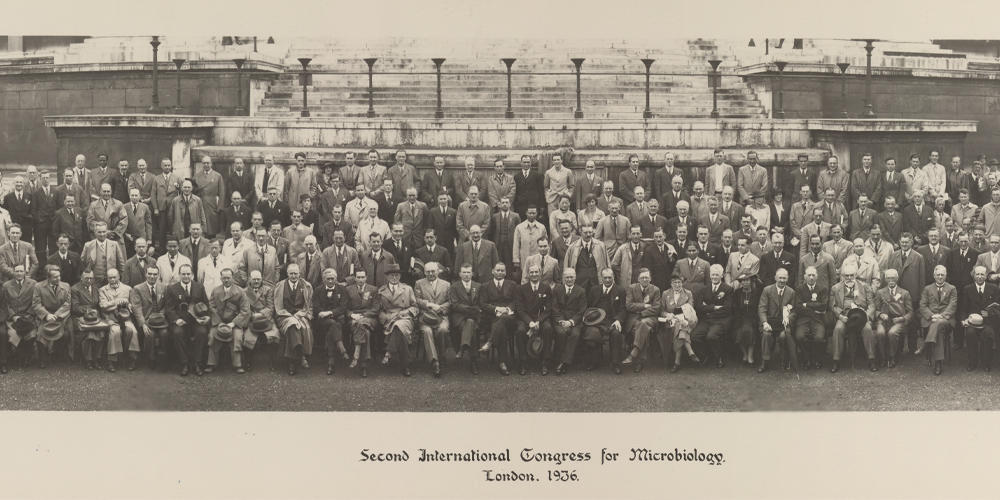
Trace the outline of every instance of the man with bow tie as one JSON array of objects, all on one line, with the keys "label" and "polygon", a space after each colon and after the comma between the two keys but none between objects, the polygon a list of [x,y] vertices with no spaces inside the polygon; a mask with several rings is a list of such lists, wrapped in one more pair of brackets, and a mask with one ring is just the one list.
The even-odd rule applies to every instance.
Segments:
[{"label": "man with bow tie", "polygon": [[919,312],[922,328],[926,329],[922,344],[918,342],[918,348],[913,354],[920,355],[925,349],[929,351],[930,357],[934,364],[934,375],[941,375],[945,351],[945,347],[950,340],[949,335],[954,328],[958,301],[958,292],[954,286],[946,281],[947,271],[943,265],[939,265],[934,268],[933,276],[934,282],[926,286],[921,293]]},{"label": "man with bow tie", "polygon": [[[134,287],[145,281],[148,267],[156,265],[156,260],[148,251],[148,244],[145,238],[140,237],[135,240],[135,254],[125,262],[122,274],[121,281],[130,287]],[[49,262],[63,262],[62,254],[55,254],[49,258]]]},{"label": "man with bow tie", "polygon": [[876,291],[875,296],[876,329],[875,334],[877,343],[890,368],[895,368],[900,345],[900,339],[912,319],[913,313],[913,302],[909,292],[905,289],[898,285],[899,273],[894,269],[886,269],[885,274],[886,287]]}]

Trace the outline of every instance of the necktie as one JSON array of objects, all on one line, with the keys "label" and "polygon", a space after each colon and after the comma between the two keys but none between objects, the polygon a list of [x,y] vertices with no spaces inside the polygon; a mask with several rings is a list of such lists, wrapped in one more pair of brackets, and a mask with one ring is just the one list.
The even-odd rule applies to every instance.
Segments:
[{"label": "necktie", "polygon": [[159,301],[157,301],[157,296],[155,288],[155,286],[149,286],[150,290],[153,304],[155,304]]},{"label": "necktie", "polygon": [[[217,256],[213,256],[212,258],[213,262],[213,267],[217,267]],[[308,260],[308,255],[307,258]]]},{"label": "necktie", "polygon": [[75,216],[73,210],[74,209],[69,209],[68,211],[71,218],[75,218]]},{"label": "necktie", "polygon": [[612,233],[617,236],[617,217],[615,216],[611,216]]},{"label": "necktie", "polygon": [[311,256],[308,254],[306,254],[305,259],[306,257],[305,274],[307,277],[309,274],[311,262]]},{"label": "necktie", "polygon": [[168,259],[172,270],[175,268],[175,260],[173,259]]},{"label": "necktie", "polygon": [[938,301],[942,300],[943,294],[943,288],[942,286],[938,286],[937,289]]}]

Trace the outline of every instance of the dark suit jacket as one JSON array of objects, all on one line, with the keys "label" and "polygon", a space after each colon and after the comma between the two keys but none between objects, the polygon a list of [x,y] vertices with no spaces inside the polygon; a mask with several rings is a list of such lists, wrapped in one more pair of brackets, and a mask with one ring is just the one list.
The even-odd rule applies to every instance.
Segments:
[{"label": "dark suit jacket", "polygon": [[905,184],[903,175],[898,170],[893,173],[893,178],[892,182],[888,181],[887,177],[887,171],[880,168],[880,178],[882,186],[882,198],[877,200],[872,200],[874,205],[881,209],[884,207],[884,199],[888,196],[893,196],[896,202],[898,208],[909,202],[903,198],[905,194]]},{"label": "dark suit jacket", "polygon": [[934,227],[934,215],[933,210],[928,203],[923,203],[918,214],[913,204],[907,205],[902,211],[902,230],[905,232],[911,232],[920,244],[927,243],[927,234],[928,230]]},{"label": "dark suit jacket", "polygon": [[452,283],[449,289],[449,298],[451,321],[455,326],[466,319],[472,319],[478,322],[480,318],[480,311],[481,285],[473,280],[470,283],[471,294],[467,293],[462,282],[458,280]]},{"label": "dark suit jacket", "polygon": [[784,198],[793,201],[798,201],[801,186],[806,185],[810,186],[813,202],[817,199],[816,186],[818,176],[814,167],[808,167],[804,176],[798,167],[797,167],[788,174],[784,186]]},{"label": "dark suit jacket", "polygon": [[513,261],[513,245],[514,231],[516,227],[520,222],[520,216],[512,210],[508,213],[506,227],[501,222],[501,217],[500,212],[495,213],[492,217],[487,233],[484,237],[496,244],[501,260],[510,267]]},{"label": "dark suit jacket", "polygon": [[450,276],[457,276],[457,272],[451,272],[450,267],[454,262],[451,258],[449,251],[442,244],[437,244],[432,253],[426,245],[416,248],[413,252],[413,256],[424,264],[431,262],[436,262],[441,266],[439,276],[446,278]]},{"label": "dark suit jacket", "polygon": [[[718,290],[713,293],[711,283],[703,287],[698,295],[694,297],[694,306],[699,319],[724,319],[732,317],[734,291],[732,287],[728,285],[724,282],[720,282]],[[717,310],[714,306],[723,306]]]},{"label": "dark suit jacket", "polygon": [[[230,171],[224,180],[225,193],[224,203],[228,208],[231,204],[231,196],[234,191],[239,191],[246,206],[251,208],[257,202],[256,197],[256,192],[254,186],[254,173],[245,167],[241,177],[237,177],[234,171]],[[244,225],[244,229],[248,226]]]},{"label": "dark suit jacket", "polygon": [[537,292],[533,291],[530,282],[520,285],[517,290],[516,313],[519,320],[526,324],[532,321],[544,322],[551,317],[553,310],[553,291],[546,285],[540,281]]},{"label": "dark suit jacket", "polygon": [[[666,235],[667,239],[676,239],[676,233],[677,227],[681,225],[679,217],[675,216],[666,220]],[[689,214],[686,218],[687,236],[689,240],[694,240],[696,237],[697,223],[695,218]],[[678,248],[678,252],[683,253],[683,250]]]},{"label": "dark suit jacket", "polygon": [[457,232],[456,225],[456,212],[454,208],[448,207],[444,213],[442,213],[440,207],[436,205],[433,209],[429,209],[429,216],[427,228],[434,228],[437,242],[450,250],[454,249]]},{"label": "dark suit jacket", "polygon": [[421,186],[420,199],[430,207],[437,206],[437,197],[441,194],[447,194],[453,197],[454,193],[454,178],[451,171],[444,169],[440,177],[434,168],[432,168],[425,172]]},{"label": "dark suit jacket", "polygon": [[402,250],[397,249],[395,240],[390,237],[384,241],[382,246],[383,250],[390,253],[394,256],[402,271],[402,278],[404,282],[412,283],[413,279],[410,270],[410,263],[413,252],[412,247],[405,238],[401,239],[400,243]]},{"label": "dark suit jacket", "polygon": [[82,260],[78,253],[71,251],[67,251],[67,259],[63,260],[60,256],[58,250],[47,257],[47,263],[59,266],[61,273],[61,281],[74,285],[78,282],[83,269]]},{"label": "dark suit jacket", "polygon": [[647,268],[651,271],[652,284],[663,290],[669,288],[670,281],[678,254],[670,255],[668,246],[664,245],[664,250],[662,253],[654,242],[650,242],[646,247],[643,255],[642,266]]},{"label": "dark suit jacket", "polygon": [[[654,217],[655,222],[650,220],[648,216],[642,218],[638,221],[631,221],[633,225],[637,223],[640,227],[642,236],[644,238],[652,238],[654,233],[657,228],[662,228],[668,240],[676,235],[669,232],[667,225],[667,219],[658,214]],[[690,232],[688,237],[691,237]]]},{"label": "dark suit jacket", "polygon": [[333,233],[338,229],[344,231],[345,241],[351,243],[355,242],[354,228],[352,224],[342,217],[340,223],[335,223],[331,218],[326,220],[319,230],[321,247],[325,249],[333,245]]},{"label": "dark suit jacket", "polygon": [[664,167],[658,168],[652,173],[650,183],[652,192],[651,196],[659,200],[666,196],[668,192],[672,192],[672,178],[676,176],[681,176],[683,180],[682,191],[684,197],[681,199],[689,200],[686,191],[693,185],[693,181],[690,176],[675,165],[669,174]]},{"label": "dark suit jacket", "polygon": [[256,211],[261,212],[264,221],[265,227],[269,227],[271,222],[274,220],[279,220],[282,224],[283,227],[287,226],[291,223],[289,206],[284,202],[278,199],[273,210],[267,200],[262,200],[257,203]]},{"label": "dark suit jacket", "polygon": [[876,220],[880,227],[882,232],[882,238],[894,244],[898,244],[900,235],[903,231],[903,221],[902,214],[897,210],[892,216],[887,212],[882,212],[877,215]]},{"label": "dark suit jacket", "polygon": [[385,221],[394,221],[396,205],[392,200],[390,194],[388,198],[383,190],[380,190],[369,195],[378,204],[378,214],[379,218]]},{"label": "dark suit jacket", "polygon": [[[942,244],[939,244],[937,253],[932,255],[930,245],[923,245],[916,248],[917,252],[921,254],[924,258],[925,268],[925,282],[930,284],[933,280],[933,270],[936,265],[947,265],[951,251],[952,250]],[[954,271],[949,270],[949,282],[956,284],[952,279],[954,276]]]},{"label": "dark suit jacket", "polygon": [[573,321],[575,326],[582,326],[582,316],[587,307],[587,295],[585,290],[582,286],[576,285],[573,287],[571,292],[567,295],[565,285],[558,284],[552,289],[553,299],[553,322],[568,320]]},{"label": "dark suit jacket", "polygon": [[[961,289],[961,297],[958,303],[959,307],[956,318],[960,321],[965,320],[969,314],[976,313],[980,313],[989,305],[995,302],[1000,304],[1000,287],[988,282],[984,284],[984,293],[980,295],[973,281]],[[993,316],[988,316],[986,324],[996,327],[1000,326],[1000,318]]]},{"label": "dark suit jacket", "polygon": [[169,324],[173,325],[177,319],[188,315],[185,311],[180,311],[181,304],[186,303],[190,304],[201,303],[208,305],[208,297],[202,285],[196,281],[192,281],[190,286],[191,290],[191,294],[187,295],[184,290],[182,283],[179,281],[168,286],[165,292],[164,303],[164,313]]},{"label": "dark suit jacket", "polygon": [[3,204],[11,216],[12,222],[20,224],[23,226],[32,224],[34,217],[32,212],[33,206],[32,196],[25,187],[21,200],[18,200],[14,191],[9,192],[3,200]]},{"label": "dark suit jacket", "polygon": [[787,197],[780,202],[783,208],[780,221],[779,218],[778,212],[773,201],[768,203],[767,205],[770,211],[770,219],[771,227],[782,227],[783,229],[786,240],[791,238],[790,205],[787,201]]},{"label": "dark suit jacket", "polygon": [[[245,201],[236,207],[234,207],[230,204],[220,213],[221,225],[221,231],[220,232],[228,236],[230,235],[230,227],[233,222],[240,222],[242,230],[246,230],[250,227],[252,212]],[[230,184],[226,184],[227,189]],[[246,172],[243,176],[247,177]],[[251,186],[251,193],[253,192]]]},{"label": "dark suit jacket", "polygon": [[33,207],[32,211],[34,215],[34,220],[36,223],[43,224],[51,223],[54,217],[55,212],[60,208],[55,197],[54,187],[50,185],[48,195],[40,188],[33,193]]},{"label": "dark suit jacket", "polygon": [[514,176],[516,189],[515,194],[515,198],[512,202],[512,209],[517,212],[523,217],[526,217],[525,213],[527,206],[534,205],[538,208],[540,217],[542,211],[546,205],[544,196],[543,181],[543,176],[533,167],[529,172],[528,177],[524,177],[522,169],[518,169]]},{"label": "dark suit jacket", "polygon": [[480,295],[480,303],[484,314],[486,318],[495,318],[495,308],[503,306],[514,308],[516,300],[518,287],[513,280],[504,280],[500,289],[497,288],[494,281],[491,277],[486,279],[481,288]]},{"label": "dark suit jacket", "polygon": [[775,283],[775,273],[779,268],[783,268],[787,270],[789,274],[788,284],[797,283],[796,276],[798,268],[797,257],[790,252],[782,250],[777,260],[773,251],[767,252],[760,256],[760,262],[758,275],[764,286]]},{"label": "dark suit jacket", "polygon": [[[658,199],[660,203],[660,214],[669,219],[677,215],[676,204],[681,200],[688,202],[690,207],[690,197],[686,191],[682,188],[680,196],[675,198],[672,189],[669,185],[666,192],[662,193]],[[689,219],[692,218],[692,211],[689,209]],[[663,171],[661,169],[658,173]]]},{"label": "dark suit jacket", "polygon": [[696,245],[698,245],[698,257],[706,261],[710,264],[719,264],[725,267],[725,265],[728,261],[728,254],[725,261],[723,261],[721,256],[722,252],[720,246],[709,243],[705,245],[707,246],[703,251],[701,244],[696,241]]},{"label": "dark suit jacket", "polygon": [[336,321],[342,321],[347,311],[349,303],[345,286],[337,285],[329,297],[325,286],[313,289],[313,316],[318,318],[319,313],[325,311],[333,311],[332,319]]},{"label": "dark suit jacket", "polygon": [[124,175],[116,168],[111,171],[110,176],[106,182],[112,186],[112,198],[120,201],[123,203],[129,203],[128,184],[128,178],[129,174],[128,170]]},{"label": "dark suit jacket", "polygon": [[953,249],[949,254],[945,264],[948,270],[948,281],[955,285],[961,291],[965,285],[973,282],[972,271],[980,253],[970,247],[967,251],[966,255],[962,256],[960,248]]},{"label": "dark suit jacket", "polygon": [[468,263],[472,264],[473,277],[473,281],[484,282],[491,279],[493,266],[499,261],[499,255],[494,244],[482,238],[478,256],[478,260],[474,260],[473,244],[471,240],[464,243],[456,249],[455,262],[453,269],[456,275],[459,273],[463,264]]},{"label": "dark suit jacket", "polygon": [[882,200],[882,183],[884,172],[880,169],[873,166],[866,175],[864,169],[860,167],[852,170],[850,177],[850,204],[849,209],[856,208],[858,199],[861,194],[866,194],[870,200],[874,203]]},{"label": "dark suit jacket", "polygon": [[590,289],[588,296],[588,303],[589,307],[595,307],[604,310],[606,314],[605,319],[601,324],[603,326],[608,326],[615,321],[619,321],[623,328],[626,322],[627,314],[625,307],[625,289],[617,284],[613,286],[608,294],[604,294],[604,289],[603,284],[598,284]]},{"label": "dark suit jacket", "polygon": [[52,226],[52,234],[57,237],[63,233],[69,235],[71,248],[80,250],[87,239],[86,217],[77,206],[74,209],[74,216],[71,217],[65,208],[60,208],[54,215]]},{"label": "dark suit jacket", "polygon": [[[830,291],[820,286],[818,281],[814,291],[810,292],[809,287],[803,282],[796,291],[795,311],[798,319],[810,319],[822,321],[826,320],[828,314],[830,301]],[[815,300],[811,297],[813,293],[817,294]]]}]

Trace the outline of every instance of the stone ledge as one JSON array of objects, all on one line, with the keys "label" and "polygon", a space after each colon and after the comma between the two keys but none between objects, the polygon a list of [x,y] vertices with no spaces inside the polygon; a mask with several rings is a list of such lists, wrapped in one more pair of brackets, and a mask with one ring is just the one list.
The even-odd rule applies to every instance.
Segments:
[{"label": "stone ledge", "polygon": [[44,121],[46,126],[53,129],[66,128],[169,128],[173,129],[188,128],[211,128],[215,126],[215,117],[208,116],[186,115],[129,114],[110,114],[106,115],[65,115],[45,116]]},{"label": "stone ledge", "polygon": [[[960,79],[1000,80],[1000,72],[988,71],[900,67],[872,66],[872,76],[881,78],[896,77],[941,78]],[[817,74],[825,74],[833,76],[840,76],[840,69],[834,64],[789,62],[782,73]],[[736,74],[743,77],[751,76],[774,75],[778,74],[777,70],[773,63],[758,63],[739,67],[735,70]],[[859,65],[851,65],[846,73],[851,76],[865,76],[865,66]]]},{"label": "stone ledge", "polygon": [[[142,62],[75,63],[59,64],[0,65],[0,75],[14,75],[48,73],[118,72],[151,72],[153,68],[153,61]],[[181,71],[227,70],[236,73],[236,69],[232,60],[197,60],[186,62]],[[255,60],[248,60],[244,65],[242,71],[246,73],[260,72],[271,73],[281,73],[285,71],[285,67],[279,63]],[[176,74],[176,66],[170,61],[159,61],[156,68],[161,72]]]}]

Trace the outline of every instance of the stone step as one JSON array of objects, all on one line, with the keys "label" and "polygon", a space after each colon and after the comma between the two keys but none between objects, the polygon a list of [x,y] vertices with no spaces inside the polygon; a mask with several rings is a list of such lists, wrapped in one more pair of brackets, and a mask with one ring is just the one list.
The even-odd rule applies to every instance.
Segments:
[{"label": "stone step", "polygon": [[[295,153],[301,151],[307,155],[307,164],[322,165],[333,163],[338,166],[344,165],[344,152],[364,150],[368,147],[353,145],[337,146],[318,148],[263,146],[199,146],[192,149],[192,155],[209,154],[216,165],[223,166],[231,164],[234,158],[241,158],[252,164],[262,164],[265,155],[273,155],[277,164],[291,164]],[[568,166],[575,169],[582,169],[587,160],[593,159],[601,168],[624,169],[627,165],[627,156],[632,153],[639,155],[641,167],[649,170],[662,167],[663,156],[668,150],[674,153],[677,166],[684,168],[708,166],[712,161],[714,149],[579,149],[575,150]],[[504,159],[509,168],[516,168],[523,154],[537,158],[551,154],[552,150],[503,149],[407,149],[408,161],[420,170],[432,168],[434,156],[444,156],[447,169],[463,170],[466,156],[474,156],[478,167],[487,170],[498,157]],[[827,150],[815,148],[754,148],[764,167],[796,168],[798,153],[808,154],[810,165],[816,166],[823,165],[830,154]],[[726,162],[737,167],[744,164],[747,149],[725,149]]]}]

